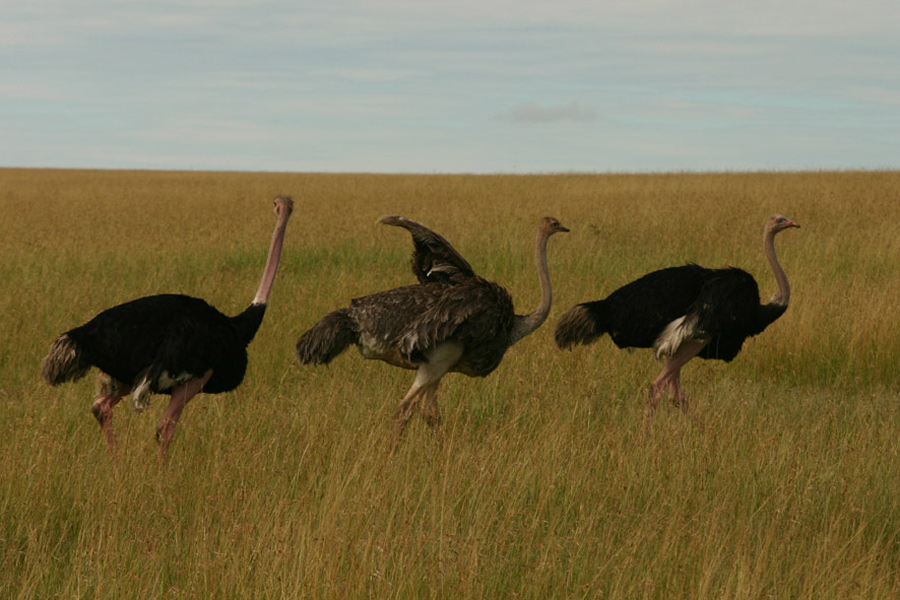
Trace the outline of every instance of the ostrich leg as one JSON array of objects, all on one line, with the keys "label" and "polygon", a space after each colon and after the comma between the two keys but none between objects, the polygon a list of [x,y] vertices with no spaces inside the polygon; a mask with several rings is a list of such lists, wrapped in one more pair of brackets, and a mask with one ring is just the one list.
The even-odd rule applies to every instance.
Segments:
[{"label": "ostrich leg", "polygon": [[114,458],[116,451],[116,443],[112,425],[113,408],[119,403],[124,396],[131,392],[131,387],[122,384],[101,371],[98,378],[98,396],[92,405],[91,411],[99,423],[107,443],[109,455]]},{"label": "ostrich leg", "polygon": [[650,386],[650,393],[648,405],[649,412],[654,412],[662,396],[667,390],[674,395],[674,400],[685,411],[687,404],[680,386],[680,369],[706,346],[707,341],[691,340],[680,345],[673,355],[668,358],[662,371]]},{"label": "ostrich leg", "polygon": [[424,396],[426,405],[423,410],[426,420],[439,438],[440,414],[436,399],[437,390],[441,379],[459,360],[462,355],[463,349],[461,345],[449,342],[436,346],[427,356],[428,361],[418,368],[416,378],[412,386],[398,406],[395,416],[396,419],[391,451],[395,451],[401,440],[406,426],[415,408],[417,401]]},{"label": "ostrich leg", "polygon": [[414,384],[401,401],[395,413],[395,424],[391,448],[391,453],[395,452],[402,438],[405,429],[413,413],[417,403],[421,396],[425,394],[427,387],[434,383],[422,376],[424,368],[420,367]]},{"label": "ostrich leg", "polygon": [[675,405],[685,411],[688,409],[688,401],[686,395],[681,391],[680,370],[677,370],[672,376],[669,381],[668,392],[670,397]]},{"label": "ostrich leg", "polygon": [[437,393],[440,382],[436,382],[423,390],[424,400],[422,407],[422,412],[425,419],[437,439],[439,444],[443,444],[442,421],[441,412],[437,402]]},{"label": "ostrich leg", "polygon": [[200,392],[214,372],[210,369],[203,377],[191,380],[173,390],[170,402],[163,415],[157,429],[157,438],[160,448],[160,463],[165,463],[168,447],[174,436],[174,432],[183,410],[186,405],[196,394]]}]

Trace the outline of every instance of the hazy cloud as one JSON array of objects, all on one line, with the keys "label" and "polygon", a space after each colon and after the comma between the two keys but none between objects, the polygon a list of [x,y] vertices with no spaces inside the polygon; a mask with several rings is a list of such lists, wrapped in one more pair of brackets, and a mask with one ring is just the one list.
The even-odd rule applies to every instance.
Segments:
[{"label": "hazy cloud", "polygon": [[596,119],[597,111],[589,107],[583,107],[577,102],[573,101],[565,105],[541,106],[532,102],[519,105],[497,116],[499,120],[520,123],[529,123],[534,124],[564,121],[589,122]]},{"label": "hazy cloud", "polygon": [[0,136],[15,143],[0,144],[0,166],[429,172],[611,171],[897,167],[900,161],[900,14],[893,0],[761,0],[752,4],[702,0],[559,0],[457,0],[348,0],[336,3],[298,3],[287,0],[163,0],[153,3],[112,0],[45,0],[7,4],[0,27]]}]

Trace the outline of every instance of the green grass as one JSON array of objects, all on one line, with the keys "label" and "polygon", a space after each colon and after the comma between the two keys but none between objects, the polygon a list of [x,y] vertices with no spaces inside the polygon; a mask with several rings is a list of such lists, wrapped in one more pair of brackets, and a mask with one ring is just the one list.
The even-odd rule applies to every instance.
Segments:
[{"label": "green grass", "polygon": [[[0,312],[0,598],[772,598],[795,599],[897,598],[900,594],[900,318],[900,172],[496,176],[421,176],[0,170],[0,276],[6,284]],[[415,418],[397,455],[387,454],[394,410],[413,374],[348,353],[328,367],[300,367],[292,355],[296,337],[323,315],[358,296],[411,282],[408,234],[373,223],[394,212],[419,220],[448,238],[479,273],[508,287],[522,313],[539,302],[532,247],[538,219],[549,213],[573,230],[549,241],[555,304],[548,323],[510,351],[497,371],[484,380],[448,375],[440,388],[446,440],[438,447],[421,419]],[[117,408],[120,460],[111,462],[89,407],[95,390],[92,378],[52,389],[39,378],[39,362],[56,336],[110,306],[146,294],[174,291],[203,297],[228,314],[238,313],[254,297],[274,221],[270,200],[279,193],[292,194],[297,202],[267,318],[251,347],[247,378],[234,393],[196,397],[185,410],[165,469],[158,468],[153,433],[166,399],[158,396],[148,414]],[[645,425],[646,388],[659,369],[648,351],[619,352],[608,338],[569,353],[556,350],[551,333],[559,314],[574,303],[599,298],[649,270],[693,260],[707,266],[737,265],[753,273],[766,300],[775,287],[761,250],[763,219],[777,210],[803,225],[779,236],[776,247],[794,290],[791,308],[760,337],[749,340],[735,362],[692,361],[681,377],[694,409],[687,415],[666,405]]]}]

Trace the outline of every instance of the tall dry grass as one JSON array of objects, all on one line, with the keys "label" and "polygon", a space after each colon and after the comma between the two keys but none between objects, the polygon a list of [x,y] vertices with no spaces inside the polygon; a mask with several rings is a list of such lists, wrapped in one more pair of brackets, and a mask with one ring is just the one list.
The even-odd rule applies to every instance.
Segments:
[{"label": "tall dry grass", "polygon": [[[113,172],[0,170],[0,270],[7,291],[0,299],[0,598],[893,598],[900,595],[900,401],[900,310],[900,172],[623,175],[432,176]],[[394,406],[411,382],[411,374],[348,353],[326,368],[299,367],[292,356],[295,338],[322,315],[357,296],[408,282],[409,238],[401,231],[372,224],[385,213],[401,213],[431,226],[453,242],[480,273],[507,286],[524,313],[539,301],[532,246],[538,218],[551,213],[573,230],[549,242],[556,304],[547,324],[511,351],[489,378],[446,377],[441,390],[447,441],[439,448],[421,422],[415,420],[398,455],[386,454]],[[254,296],[274,220],[269,201],[282,192],[298,201],[266,321],[250,349],[251,363],[244,385],[231,394],[198,397],[187,407],[165,471],[156,467],[153,433],[164,398],[147,415],[116,411],[122,454],[113,466],[89,410],[93,381],[52,389],[39,379],[39,362],[55,336],[109,306],[141,295],[169,291],[201,296],[228,314],[238,313]],[[651,269],[686,262],[740,266],[755,274],[765,298],[775,289],[761,250],[763,219],[778,210],[803,224],[776,240],[795,295],[788,312],[730,363],[693,361],[682,375],[695,409],[687,416],[667,406],[644,428],[645,389],[659,368],[647,352],[619,352],[608,339],[572,352],[559,352],[551,342],[554,321],[569,305],[602,296]]]}]

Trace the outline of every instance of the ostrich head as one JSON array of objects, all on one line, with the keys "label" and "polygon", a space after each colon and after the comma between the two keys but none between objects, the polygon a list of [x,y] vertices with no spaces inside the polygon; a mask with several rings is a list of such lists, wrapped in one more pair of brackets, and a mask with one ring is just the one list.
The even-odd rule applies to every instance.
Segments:
[{"label": "ostrich head", "polygon": [[772,214],[766,222],[766,232],[772,233],[773,235],[785,229],[794,227],[798,228],[801,226],[788,218],[780,214]]},{"label": "ostrich head", "polygon": [[282,195],[275,198],[274,202],[276,215],[286,218],[290,216],[293,210],[293,206],[294,202],[292,198],[288,196]]},{"label": "ostrich head", "polygon": [[547,237],[559,232],[569,232],[570,230],[562,225],[556,218],[547,216],[542,218],[540,229],[542,234]]}]

